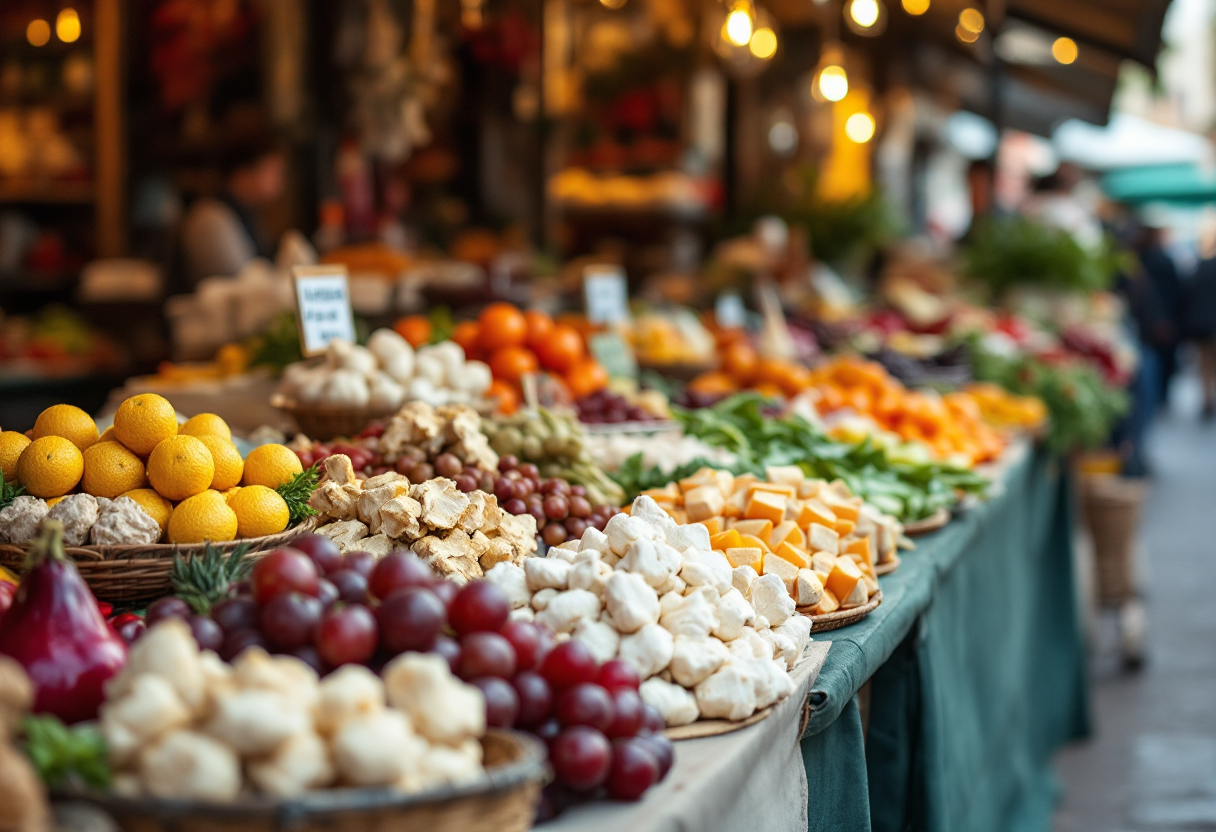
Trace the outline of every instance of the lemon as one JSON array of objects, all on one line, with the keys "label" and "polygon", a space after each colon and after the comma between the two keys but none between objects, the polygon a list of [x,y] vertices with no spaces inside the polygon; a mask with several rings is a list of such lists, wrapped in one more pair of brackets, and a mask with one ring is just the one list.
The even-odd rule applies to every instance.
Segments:
[{"label": "lemon", "polygon": [[290,518],[289,510],[285,501],[275,490],[259,485],[245,486],[228,498],[227,503],[237,516],[238,524],[237,536],[243,538],[277,534],[286,528]]},{"label": "lemon", "polygon": [[139,488],[145,483],[145,465],[137,456],[117,441],[97,442],[83,453],[84,468],[81,483],[83,491],[94,496],[113,499],[125,492]]},{"label": "lemon", "polygon": [[202,435],[195,437],[206,446],[212,456],[215,472],[210,487],[216,490],[223,491],[236,486],[240,483],[244,467],[244,462],[234,444],[229,440],[217,435]]},{"label": "lemon", "polygon": [[209,488],[215,476],[215,467],[210,451],[200,439],[190,436],[175,436],[159,443],[148,457],[147,476],[152,486],[161,496],[177,501],[196,495]]},{"label": "lemon", "polygon": [[0,477],[5,482],[13,480],[17,473],[17,462],[23,450],[31,443],[31,439],[22,433],[14,431],[2,431],[0,435]]},{"label": "lemon", "polygon": [[167,529],[168,521],[173,510],[172,503],[150,488],[140,488],[123,493],[120,497],[128,497],[137,503],[141,509],[156,521],[160,526],[163,534]]},{"label": "lemon", "polygon": [[252,485],[262,485],[273,489],[291,480],[293,476],[302,472],[303,468],[298,456],[286,446],[275,444],[266,444],[253,449],[245,459],[242,484],[247,486]]},{"label": "lemon", "polygon": [[232,435],[229,427],[224,420],[215,414],[203,413],[192,417],[178,427],[178,433],[199,437],[208,435],[222,437],[227,440],[231,440]]},{"label": "lemon", "polygon": [[37,418],[32,433],[32,439],[37,439],[48,436],[57,436],[65,438],[82,451],[98,441],[98,433],[96,425],[91,417],[80,408],[60,403],[45,409]]},{"label": "lemon", "polygon": [[124,400],[115,413],[113,428],[120,442],[140,457],[148,457],[156,446],[165,440],[175,436],[178,432],[176,416],[173,406],[164,397],[154,394],[140,394]]},{"label": "lemon", "polygon": [[235,539],[238,527],[237,516],[218,491],[206,490],[182,501],[173,511],[169,518],[167,534],[168,541],[176,544],[229,541]]},{"label": "lemon", "polygon": [[17,481],[25,487],[28,494],[46,499],[65,495],[73,489],[80,480],[83,472],[83,458],[79,449],[68,439],[58,436],[46,436],[33,441],[22,451],[17,464]]}]

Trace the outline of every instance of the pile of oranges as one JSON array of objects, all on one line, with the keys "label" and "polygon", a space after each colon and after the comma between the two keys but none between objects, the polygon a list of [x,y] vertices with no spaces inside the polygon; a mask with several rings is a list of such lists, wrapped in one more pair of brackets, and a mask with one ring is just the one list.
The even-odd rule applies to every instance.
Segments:
[{"label": "pile of oranges", "polygon": [[556,322],[546,313],[536,310],[522,311],[509,303],[493,303],[485,308],[477,320],[457,323],[450,339],[461,346],[468,358],[485,361],[490,366],[494,379],[487,396],[498,399],[501,412],[509,413],[515,410],[520,400],[520,382],[525,375],[543,372],[560,381],[574,400],[606,388],[609,379],[605,370],[587,351],[582,334],[570,324]]},{"label": "pile of oranges", "polygon": [[970,394],[964,391],[942,395],[911,391],[893,377],[878,363],[853,356],[838,356],[809,372],[818,410],[825,415],[846,408],[869,417],[882,428],[895,433],[906,441],[919,441],[927,445],[937,457],[965,460],[972,465],[993,460],[1000,455],[1006,443],[1005,437],[985,421],[979,402]]},{"label": "pile of oranges", "polygon": [[242,458],[223,419],[213,414],[198,414],[179,425],[172,403],[157,394],[141,394],[126,399],[116,411],[113,426],[100,434],[92,418],[81,409],[64,403],[43,410],[29,434],[12,431],[0,432],[0,469],[6,482],[15,480],[28,494],[53,504],[72,492],[103,498],[129,497],[161,526],[163,540],[173,543],[216,542],[281,533],[289,523],[289,508],[276,489],[303,471],[298,457],[283,445],[262,445]]},{"label": "pile of oranges", "polygon": [[771,397],[792,397],[806,390],[811,384],[811,375],[809,370],[798,362],[782,359],[762,358],[744,337],[723,340],[720,332],[718,349],[719,369],[702,374],[689,383],[689,389],[706,395],[725,396],[749,389]]}]

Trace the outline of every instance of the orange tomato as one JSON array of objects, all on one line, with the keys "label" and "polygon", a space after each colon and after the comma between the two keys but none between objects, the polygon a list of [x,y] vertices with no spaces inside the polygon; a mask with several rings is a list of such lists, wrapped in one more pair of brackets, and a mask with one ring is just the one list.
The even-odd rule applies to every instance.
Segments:
[{"label": "orange tomato", "polygon": [[505,347],[523,346],[527,336],[527,322],[523,313],[513,305],[499,302],[489,305],[482,311],[478,322],[480,327],[479,346],[485,353],[490,354]]},{"label": "orange tomato", "polygon": [[507,415],[514,413],[519,408],[520,397],[514,386],[508,382],[496,378],[491,384],[486,393],[486,398],[497,403],[497,412]]},{"label": "orange tomato", "polygon": [[691,391],[709,395],[729,395],[738,391],[739,387],[733,378],[721,372],[711,372],[702,374],[689,383],[688,387]]},{"label": "orange tomato", "polygon": [[593,358],[584,358],[575,365],[565,377],[565,382],[573,398],[578,399],[602,389],[607,386],[609,379],[607,373],[599,363]]},{"label": "orange tomato", "polygon": [[756,375],[760,362],[759,354],[746,342],[736,342],[726,347],[721,354],[721,370],[729,375],[740,385],[750,384]]},{"label": "orange tomato", "polygon": [[537,372],[539,364],[534,353],[523,347],[512,346],[500,349],[493,353],[489,363],[494,377],[513,383],[518,383],[524,375]]},{"label": "orange tomato", "polygon": [[467,358],[472,358],[480,352],[478,346],[480,331],[479,325],[473,321],[463,321],[456,324],[451,335],[451,340],[463,349]]},{"label": "orange tomato", "polygon": [[547,339],[552,332],[555,325],[551,317],[546,313],[540,310],[529,310],[524,313],[527,328],[526,345],[534,351]]},{"label": "orange tomato", "polygon": [[428,344],[432,334],[432,323],[427,317],[420,315],[410,315],[398,319],[393,326],[394,330],[415,348]]},{"label": "orange tomato", "polygon": [[547,370],[564,375],[574,369],[585,357],[585,349],[582,337],[573,327],[565,324],[557,324],[544,342],[536,345],[536,351],[541,364]]}]

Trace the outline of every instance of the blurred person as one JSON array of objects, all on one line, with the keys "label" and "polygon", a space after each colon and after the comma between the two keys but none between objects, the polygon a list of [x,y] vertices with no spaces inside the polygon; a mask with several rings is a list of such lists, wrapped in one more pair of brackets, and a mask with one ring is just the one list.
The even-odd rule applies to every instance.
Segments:
[{"label": "blurred person", "polygon": [[1068,231],[1078,244],[1090,251],[1096,251],[1103,241],[1102,225],[1094,209],[1077,195],[1076,190],[1084,175],[1078,167],[1063,162],[1055,172],[1038,178],[1034,183],[1032,192],[1022,206],[1022,214],[1046,225]]},{"label": "blurred person", "polygon": [[1203,397],[1202,417],[1207,421],[1216,417],[1216,229],[1209,228],[1199,239],[1200,261],[1186,291],[1186,336],[1196,344]]},{"label": "blurred person", "polygon": [[1159,361],[1153,333],[1160,332],[1166,321],[1164,309],[1155,286],[1143,268],[1137,266],[1128,273],[1119,274],[1114,290],[1124,298],[1135,334],[1138,356],[1137,371],[1130,383],[1127,392],[1131,400],[1130,410],[1115,428],[1112,440],[1123,462],[1123,473],[1130,477],[1143,477],[1149,474],[1148,464],[1144,453],[1146,437],[1159,403],[1160,377]]},{"label": "blurred person", "polygon": [[217,196],[200,198],[191,205],[183,222],[181,244],[185,277],[191,287],[206,276],[233,276],[254,257],[273,258],[273,245],[263,235],[257,216],[258,210],[274,202],[283,193],[285,160],[281,151],[268,139],[258,139],[234,146],[225,155],[223,161],[223,188]]},{"label": "blurred person", "polygon": [[967,167],[966,180],[971,211],[971,218],[967,229],[959,239],[960,244],[970,242],[980,222],[985,218],[1002,216],[1004,213],[996,199],[995,187],[996,168],[990,158],[973,159]]},{"label": "blurred person", "polygon": [[1176,264],[1166,247],[1166,232],[1159,224],[1148,221],[1139,228],[1134,244],[1135,252],[1145,275],[1153,286],[1159,308],[1159,318],[1154,325],[1154,331],[1148,334],[1148,343],[1156,353],[1159,372],[1157,398],[1158,404],[1168,409],[1170,385],[1178,367],[1178,350],[1183,328],[1183,287]]}]

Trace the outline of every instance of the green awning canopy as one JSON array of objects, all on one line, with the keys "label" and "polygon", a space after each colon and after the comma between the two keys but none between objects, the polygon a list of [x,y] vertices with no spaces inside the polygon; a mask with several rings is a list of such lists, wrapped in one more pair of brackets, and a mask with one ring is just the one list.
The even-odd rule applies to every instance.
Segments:
[{"label": "green awning canopy", "polygon": [[1130,168],[1110,173],[1103,178],[1103,189],[1111,199],[1131,204],[1154,202],[1197,204],[1216,203],[1216,170],[1204,169],[1192,164],[1179,164]]}]

